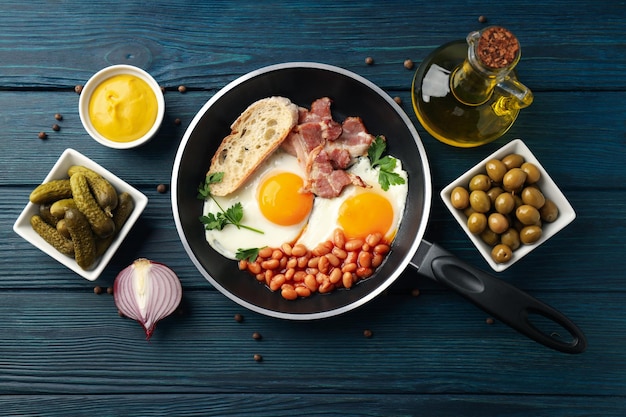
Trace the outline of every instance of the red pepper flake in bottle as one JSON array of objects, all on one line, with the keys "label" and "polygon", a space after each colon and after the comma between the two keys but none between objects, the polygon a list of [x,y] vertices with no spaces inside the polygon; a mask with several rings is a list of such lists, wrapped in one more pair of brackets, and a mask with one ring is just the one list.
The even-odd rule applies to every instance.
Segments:
[{"label": "red pepper flake in bottle", "polygon": [[505,68],[515,61],[519,53],[520,48],[518,41],[514,34],[507,29],[495,26],[485,29],[482,33],[477,46],[477,55],[484,65],[490,68],[495,69]]}]

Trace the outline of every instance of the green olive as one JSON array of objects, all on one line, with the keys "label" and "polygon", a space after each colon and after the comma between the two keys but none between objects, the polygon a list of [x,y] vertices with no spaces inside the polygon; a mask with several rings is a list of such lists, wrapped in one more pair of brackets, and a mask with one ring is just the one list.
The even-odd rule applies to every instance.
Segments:
[{"label": "green olive", "polygon": [[485,214],[481,213],[475,212],[468,217],[467,224],[469,231],[473,234],[480,234],[486,229],[487,225],[487,218]]},{"label": "green olive", "polygon": [[505,263],[509,261],[512,257],[513,253],[511,248],[505,244],[500,244],[495,245],[491,252],[492,259],[497,263]]},{"label": "green olive", "polygon": [[558,218],[559,212],[558,208],[554,202],[550,200],[546,200],[544,205],[540,208],[540,215],[542,220],[549,223],[554,222]]},{"label": "green olive", "polygon": [[534,243],[540,239],[542,234],[542,230],[539,226],[534,225],[530,226],[525,226],[520,232],[520,241],[525,244],[530,244]]},{"label": "green olive", "polygon": [[518,249],[521,244],[518,230],[514,228],[509,228],[508,230],[501,234],[500,239],[501,239],[501,243],[505,244],[510,247],[513,251]]},{"label": "green olive", "polygon": [[527,175],[526,183],[529,184],[534,184],[540,179],[541,175],[541,174],[537,166],[532,163],[528,162],[524,162],[520,167]]},{"label": "green olive", "polygon": [[525,204],[530,205],[538,209],[540,209],[544,205],[546,201],[544,196],[542,192],[536,187],[532,186],[528,186],[523,189],[521,195],[522,200]]},{"label": "green olive", "polygon": [[515,212],[517,219],[523,224],[527,226],[530,225],[537,225],[540,220],[540,214],[538,210],[534,207],[530,205],[524,204],[517,208]]},{"label": "green olive", "polygon": [[506,166],[508,170],[510,170],[514,168],[519,168],[524,162],[524,157],[518,154],[509,154],[502,159],[503,164]]},{"label": "green olive", "polygon": [[485,191],[479,190],[475,190],[470,193],[469,199],[471,207],[477,212],[484,213],[488,212],[490,208],[491,204],[489,197]]},{"label": "green olive", "polygon": [[512,194],[508,193],[503,193],[498,196],[494,204],[495,209],[498,213],[507,214],[511,213],[515,208],[515,200]]},{"label": "green olive", "polygon": [[494,182],[498,183],[502,182],[503,177],[507,170],[506,165],[500,160],[496,159],[492,159],[487,161],[485,165],[486,170],[487,174],[491,179]]},{"label": "green olive", "polygon": [[505,191],[500,187],[498,186],[490,188],[487,192],[487,196],[488,195],[491,201],[492,205],[495,204],[495,201],[498,196],[499,195],[503,193]]},{"label": "green olive", "polygon": [[506,231],[509,227],[509,222],[506,216],[500,213],[491,213],[488,218],[488,225],[491,230],[495,233],[500,234]]},{"label": "green olive", "polygon": [[477,212],[470,206],[467,207],[467,208],[463,210],[464,215],[467,217],[469,217],[471,214]]},{"label": "green olive", "polygon": [[523,187],[526,180],[527,175],[524,171],[519,168],[512,168],[504,175],[502,183],[504,190],[512,192],[522,191],[521,190]]},{"label": "green olive", "polygon": [[478,190],[487,191],[491,188],[491,181],[490,177],[484,174],[478,174],[471,178],[469,183],[469,187],[470,191]]},{"label": "green olive", "polygon": [[499,235],[494,232],[491,229],[487,228],[480,234],[481,239],[489,246],[493,246],[499,243],[500,239],[499,240]]},{"label": "green olive", "polygon": [[457,209],[463,210],[469,206],[469,193],[464,187],[458,186],[452,190],[451,197],[451,205]]}]

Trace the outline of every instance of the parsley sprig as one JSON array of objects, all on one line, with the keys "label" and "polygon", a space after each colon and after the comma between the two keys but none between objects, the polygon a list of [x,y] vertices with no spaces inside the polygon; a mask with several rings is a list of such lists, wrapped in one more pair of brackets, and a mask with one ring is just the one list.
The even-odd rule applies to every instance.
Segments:
[{"label": "parsley sprig", "polygon": [[384,191],[387,191],[391,185],[405,184],[405,180],[398,173],[394,172],[397,160],[389,155],[382,156],[386,149],[386,142],[381,136],[377,136],[368,149],[368,155],[372,168],[377,166],[380,168],[378,180],[381,187]]},{"label": "parsley sprig", "polygon": [[236,258],[239,260],[245,260],[249,262],[254,262],[258,257],[259,252],[261,248],[253,248],[245,249],[239,248],[236,254]]},{"label": "parsley sprig", "polygon": [[209,213],[206,215],[200,216],[199,220],[204,224],[206,230],[222,230],[226,225],[231,224],[239,228],[243,228],[258,233],[263,234],[264,232],[241,223],[243,216],[243,206],[239,201],[225,211],[211,193],[210,188],[211,185],[222,181],[224,173],[220,172],[206,175],[204,182],[199,185],[197,198],[203,200],[210,198],[216,203],[220,211],[217,213]]}]

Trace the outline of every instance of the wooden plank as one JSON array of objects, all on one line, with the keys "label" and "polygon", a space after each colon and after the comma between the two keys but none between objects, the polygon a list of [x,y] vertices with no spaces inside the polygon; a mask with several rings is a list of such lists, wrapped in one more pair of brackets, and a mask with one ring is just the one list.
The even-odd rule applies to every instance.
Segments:
[{"label": "wooden plank", "polygon": [[218,393],[212,394],[190,394],[100,395],[9,395],[0,397],[0,406],[9,415],[14,415],[81,416],[103,415],[103,409],[110,415],[140,415],[146,417],[180,415],[225,416],[253,415],[260,417],[293,416],[295,409],[310,416],[382,416],[386,417],[422,415],[426,414],[439,417],[454,417],[466,415],[479,415],[484,417],[515,416],[555,417],[622,417],[626,404],[623,397],[524,395],[512,395],[410,394],[406,395],[345,393],[341,390],[330,394],[286,393],[260,394],[254,392],[238,394]]},{"label": "wooden plank", "polygon": [[[460,149],[438,142],[423,130],[413,112],[408,91],[387,91],[392,96],[401,96],[405,110],[420,134],[429,158],[435,190],[439,190],[476,163],[514,138],[522,138],[553,178],[565,191],[578,188],[584,189],[613,188],[626,182],[626,172],[623,168],[623,139],[626,132],[622,116],[626,111],[626,92],[619,92],[598,94],[591,92],[546,92],[538,95],[534,104],[521,112],[518,120],[506,135],[494,142],[477,148]],[[0,185],[30,184],[34,186],[43,180],[64,149],[71,147],[91,158],[133,185],[155,187],[160,183],[169,183],[173,161],[180,141],[194,116],[215,92],[168,92],[165,96],[167,108],[164,124],[155,138],[143,147],[131,150],[118,150],[106,148],[90,138],[83,129],[78,116],[78,96],[72,92],[16,92],[0,91],[0,108],[12,109],[0,114],[0,122],[4,127],[0,132]],[[36,137],[39,131],[47,131],[49,136],[44,142]],[[52,131],[51,127],[54,122],[62,126],[59,132]],[[54,118],[55,113],[61,113],[64,118],[59,124]],[[181,118],[181,126],[174,123],[176,118]],[[223,138],[213,138],[217,142]]]},{"label": "wooden plank", "polygon": [[[622,396],[626,377],[626,362],[621,352],[626,338],[621,321],[626,312],[622,293],[596,293],[586,298],[570,291],[536,293],[567,313],[587,333],[589,348],[583,355],[568,355],[550,350],[522,336],[500,323],[487,324],[485,314],[452,293],[427,293],[417,296],[388,294],[355,311],[327,320],[307,322],[279,320],[248,312],[214,291],[185,291],[182,313],[162,320],[149,343],[145,341],[142,328],[131,320],[118,317],[112,296],[81,291],[0,291],[1,333],[11,336],[0,340],[0,392],[7,394],[97,394],[238,393],[366,394],[379,395],[455,393],[459,394],[585,395]],[[245,316],[241,324],[232,319],[237,312]],[[253,354],[262,354],[263,362],[255,362]],[[261,332],[262,340],[252,339],[253,332]],[[363,337],[366,329],[373,331],[372,338]],[[601,304],[604,313],[596,313]]]},{"label": "wooden plank", "polygon": [[[79,83],[84,83],[92,73],[107,65],[121,63],[133,64],[148,70],[163,84],[174,88],[181,83],[197,89],[215,89],[225,84],[233,75],[247,72],[262,66],[286,61],[319,60],[361,72],[388,88],[400,88],[409,84],[411,75],[403,66],[404,59],[410,58],[418,63],[438,45],[465,37],[469,32],[484,27],[477,21],[480,14],[488,15],[489,23],[507,26],[518,35],[524,52],[519,72],[524,82],[538,91],[553,90],[624,90],[623,68],[626,64],[626,30],[623,23],[626,7],[622,2],[553,1],[538,7],[526,4],[480,3],[470,7],[463,0],[448,1],[444,7],[407,6],[405,2],[366,2],[356,6],[350,1],[322,2],[273,2],[260,10],[256,1],[230,2],[152,2],[149,7],[140,2],[101,1],[96,4],[73,1],[56,4],[12,1],[4,1],[0,7],[0,86],[14,88],[70,88]],[[366,56],[375,57],[375,68],[363,65]],[[579,77],[583,70],[587,76]]]}]

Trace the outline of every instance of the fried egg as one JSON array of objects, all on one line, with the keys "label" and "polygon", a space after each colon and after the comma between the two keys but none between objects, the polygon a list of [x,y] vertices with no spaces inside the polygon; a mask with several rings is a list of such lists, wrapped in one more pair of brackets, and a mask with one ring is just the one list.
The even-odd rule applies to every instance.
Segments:
[{"label": "fried egg", "polygon": [[313,206],[314,195],[309,192],[303,192],[305,174],[295,157],[279,150],[274,153],[258,168],[250,179],[240,188],[227,196],[210,198],[205,201],[203,214],[217,213],[238,203],[242,203],[243,213],[242,224],[264,232],[260,233],[244,228],[238,228],[230,223],[221,230],[206,230],[206,239],[212,248],[225,257],[235,260],[237,251],[243,249],[270,247],[279,247],[284,243],[293,243],[301,234],[306,225]]},{"label": "fried egg", "polygon": [[347,239],[367,237],[371,233],[381,233],[386,241],[390,242],[394,239],[402,219],[408,192],[408,183],[406,171],[402,170],[401,161],[397,159],[394,171],[404,179],[404,184],[391,185],[387,191],[383,190],[378,182],[379,168],[372,168],[368,157],[362,157],[347,171],[359,176],[370,187],[366,188],[351,185],[345,188],[340,196],[330,199],[316,198],[307,226],[297,242],[303,244],[310,249],[314,248],[319,244],[331,239],[335,229],[342,228]]}]

